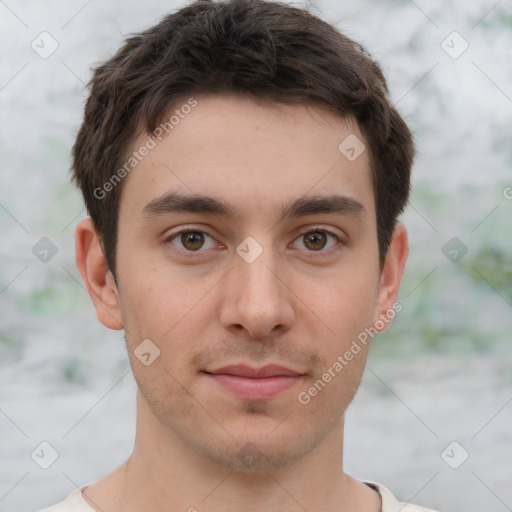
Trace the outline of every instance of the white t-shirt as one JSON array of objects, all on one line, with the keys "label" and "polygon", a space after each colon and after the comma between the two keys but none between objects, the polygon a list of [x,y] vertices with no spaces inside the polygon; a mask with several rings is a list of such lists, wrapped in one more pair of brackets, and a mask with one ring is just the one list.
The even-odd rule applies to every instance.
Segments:
[{"label": "white t-shirt", "polygon": [[[376,483],[367,481],[365,483],[379,492],[382,500],[382,507],[381,512],[435,512],[435,511],[407,503],[398,502],[388,489],[381,485]],[[57,504],[39,511],[40,512],[96,512],[85,500],[82,495],[82,490],[88,486],[86,485],[79,488],[71,494],[63,501]]]}]

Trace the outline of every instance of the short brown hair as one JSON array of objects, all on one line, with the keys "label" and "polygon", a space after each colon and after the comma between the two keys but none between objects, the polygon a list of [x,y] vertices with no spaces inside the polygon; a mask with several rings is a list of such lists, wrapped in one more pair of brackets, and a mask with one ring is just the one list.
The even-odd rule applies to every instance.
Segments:
[{"label": "short brown hair", "polygon": [[222,1],[198,0],[165,18],[152,28],[130,37],[112,58],[95,69],[91,82],[83,120],[73,148],[73,179],[82,191],[86,206],[101,240],[109,268],[115,276],[115,255],[119,206],[123,181],[112,183],[114,174],[126,160],[126,155],[133,140],[144,132],[150,135],[178,101],[193,95],[235,93],[285,104],[322,103],[340,115],[353,117],[357,122],[369,150],[375,199],[380,263],[383,264],[397,219],[407,203],[410,187],[410,172],[414,154],[413,137],[407,125],[392,105],[381,68],[369,55],[364,48],[312,13],[286,4],[261,0],[230,0]]}]

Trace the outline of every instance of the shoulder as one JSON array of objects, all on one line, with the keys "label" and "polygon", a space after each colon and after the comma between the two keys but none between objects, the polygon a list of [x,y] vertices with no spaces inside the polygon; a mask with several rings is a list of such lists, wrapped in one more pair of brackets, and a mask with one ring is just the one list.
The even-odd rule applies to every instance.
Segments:
[{"label": "shoulder", "polygon": [[[435,512],[435,511],[408,503],[399,502],[386,487],[374,482],[365,481],[364,483],[378,491],[382,500],[382,512]],[[95,512],[93,508],[86,502],[82,495],[82,491],[86,486],[82,486],[76,490],[63,501],[52,506],[40,510],[39,512]]]},{"label": "shoulder", "polygon": [[77,489],[64,500],[52,506],[42,509],[37,512],[96,512],[85,500],[82,495],[82,490],[87,486],[83,486]]},{"label": "shoulder", "polygon": [[407,503],[399,502],[387,488],[377,483],[373,482],[365,481],[364,483],[377,490],[381,496],[382,502],[382,512],[436,512],[431,509],[424,508],[413,504]]}]

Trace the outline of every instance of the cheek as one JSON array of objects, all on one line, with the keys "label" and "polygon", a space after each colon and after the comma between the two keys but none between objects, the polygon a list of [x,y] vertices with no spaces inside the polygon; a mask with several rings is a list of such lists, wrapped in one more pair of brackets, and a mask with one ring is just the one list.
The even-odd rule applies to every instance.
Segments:
[{"label": "cheek", "polygon": [[188,363],[201,345],[204,334],[204,323],[197,318],[204,312],[201,303],[194,306],[199,300],[195,297],[186,297],[158,283],[150,285],[147,279],[144,285],[133,289],[133,294],[125,290],[124,300],[125,306],[123,314],[125,321],[126,344],[134,377],[144,397],[155,411],[165,415],[171,406],[176,411],[187,404],[187,394],[183,389],[192,389],[195,375],[191,373]]},{"label": "cheek", "polygon": [[[338,275],[330,281],[328,286],[316,287],[310,298],[314,315],[310,316],[312,322],[316,322],[318,329],[312,327],[309,335],[314,339],[322,330],[321,342],[315,347],[321,354],[323,367],[308,384],[308,388],[300,391],[305,391],[304,400],[312,402],[306,407],[319,413],[335,415],[346,409],[357,391],[365,365],[371,339],[365,330],[372,326],[376,304],[376,285],[368,273],[353,271]],[[332,410],[326,411],[335,404]]]},{"label": "cheek", "polygon": [[215,311],[214,294],[209,292],[216,282],[212,279],[192,279],[179,273],[163,275],[159,270],[147,270],[138,274],[135,267],[130,274],[126,286],[121,286],[121,297],[122,311],[130,357],[133,357],[133,352],[142,341],[148,338],[159,349],[158,363],[177,377],[186,375],[187,369],[184,365],[200,348],[205,342],[205,336],[215,325]]},{"label": "cheek", "polygon": [[348,350],[351,354],[347,359],[347,350],[340,350],[334,352],[323,369],[318,374],[311,378],[297,396],[297,400],[305,412],[312,418],[321,418],[324,425],[332,425],[342,417],[353,399],[360,384],[366,361],[367,346],[357,350],[357,355]]},{"label": "cheek", "polygon": [[157,339],[162,339],[178,322],[191,309],[195,286],[190,286],[190,282],[184,277],[182,272],[171,272],[161,259],[155,256],[154,251],[139,251],[133,250],[129,257],[122,257],[118,259],[121,302],[123,306],[123,313],[126,324],[132,334],[136,332],[145,337],[153,336]]},{"label": "cheek", "polygon": [[335,345],[343,344],[357,335],[367,327],[372,325],[377,304],[377,291],[376,280],[366,266],[366,271],[358,271],[354,268],[349,271],[340,271],[324,282],[316,283],[314,287],[310,287],[306,304],[310,306],[311,310],[318,319],[318,324],[323,324],[325,329],[329,330],[335,340]]}]

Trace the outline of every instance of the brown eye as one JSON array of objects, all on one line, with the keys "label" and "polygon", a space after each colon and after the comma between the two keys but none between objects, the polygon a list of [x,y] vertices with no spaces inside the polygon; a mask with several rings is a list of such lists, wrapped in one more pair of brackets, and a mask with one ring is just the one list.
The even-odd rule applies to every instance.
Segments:
[{"label": "brown eye", "polygon": [[186,232],[181,233],[180,238],[182,244],[185,249],[192,251],[196,251],[202,248],[204,244],[204,233],[196,231],[192,231]]},{"label": "brown eye", "polygon": [[188,254],[197,253],[198,255],[202,253],[208,253],[210,249],[216,249],[224,248],[213,237],[206,232],[200,230],[190,229],[183,229],[167,237],[164,242],[178,249],[180,254]]},{"label": "brown eye", "polygon": [[315,251],[321,250],[326,246],[327,242],[327,234],[324,232],[312,232],[306,233],[303,237],[304,245],[309,249]]},{"label": "brown eye", "polygon": [[330,254],[338,248],[339,250],[343,245],[342,240],[336,233],[319,228],[312,228],[312,231],[305,231],[295,240],[293,245],[298,249],[301,249],[309,253]]}]

